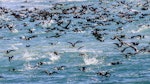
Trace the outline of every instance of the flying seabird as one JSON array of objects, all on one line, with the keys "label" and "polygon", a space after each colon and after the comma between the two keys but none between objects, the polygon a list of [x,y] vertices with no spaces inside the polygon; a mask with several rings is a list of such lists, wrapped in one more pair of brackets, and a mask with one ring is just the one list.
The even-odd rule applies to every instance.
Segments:
[{"label": "flying seabird", "polygon": [[72,47],[75,47],[77,43],[81,43],[83,41],[76,41],[75,43],[69,42],[67,43],[71,44]]}]

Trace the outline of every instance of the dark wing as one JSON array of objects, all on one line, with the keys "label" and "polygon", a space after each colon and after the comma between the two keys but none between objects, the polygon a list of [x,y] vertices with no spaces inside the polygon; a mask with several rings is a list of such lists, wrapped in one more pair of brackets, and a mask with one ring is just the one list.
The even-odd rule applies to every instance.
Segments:
[{"label": "dark wing", "polygon": [[75,43],[70,42],[66,42],[72,45],[72,47],[75,47]]}]

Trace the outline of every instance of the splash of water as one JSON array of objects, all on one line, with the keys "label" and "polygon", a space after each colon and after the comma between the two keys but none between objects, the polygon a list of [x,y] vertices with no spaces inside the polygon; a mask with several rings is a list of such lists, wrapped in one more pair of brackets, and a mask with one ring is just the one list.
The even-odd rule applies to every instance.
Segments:
[{"label": "splash of water", "polygon": [[98,55],[99,52],[91,51],[95,53],[96,54],[92,55],[92,57],[85,53],[84,52],[83,60],[86,66],[87,65],[91,65],[102,64],[104,60],[103,58],[101,59],[97,59]]},{"label": "splash of water", "polygon": [[54,20],[49,20],[51,21],[45,21],[39,25],[43,28],[47,28],[51,27],[54,23]]},{"label": "splash of water", "polygon": [[52,61],[52,63],[60,59],[60,55],[56,55],[52,53],[49,53],[47,54],[51,57],[48,58]]},{"label": "splash of water", "polygon": [[99,62],[98,61],[95,57],[91,58],[85,57],[84,59],[84,63],[87,65],[95,65]]},{"label": "splash of water", "polygon": [[30,51],[25,50],[25,51],[22,57],[22,60],[29,61],[31,61],[36,59],[38,59],[34,57],[33,58],[34,54],[29,52]]},{"label": "splash of water", "polygon": [[138,33],[148,31],[149,32],[150,31],[150,27],[148,26],[144,25],[142,26],[138,29],[137,30],[133,30],[130,32],[134,33]]}]

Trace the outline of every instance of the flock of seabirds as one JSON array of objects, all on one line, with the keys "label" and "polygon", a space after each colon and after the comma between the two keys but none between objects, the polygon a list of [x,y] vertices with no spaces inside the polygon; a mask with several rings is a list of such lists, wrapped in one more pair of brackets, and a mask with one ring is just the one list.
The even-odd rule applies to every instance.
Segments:
[{"label": "flock of seabirds", "polygon": [[[32,24],[36,27],[41,28],[41,31],[43,31],[48,34],[49,33],[53,33],[53,35],[43,37],[48,39],[51,38],[56,38],[58,39],[69,32],[79,33],[83,31],[90,30],[92,36],[100,43],[104,43],[108,41],[107,39],[109,39],[109,41],[113,41],[112,45],[113,45],[117,48],[118,52],[122,53],[121,55],[127,58],[134,56],[141,53],[150,53],[150,42],[147,42],[147,46],[139,47],[140,43],[139,40],[145,39],[145,35],[141,34],[137,34],[130,36],[125,35],[127,34],[117,33],[124,31],[124,25],[130,24],[131,23],[135,23],[145,18],[150,17],[150,13],[146,13],[141,11],[148,11],[150,7],[150,1],[148,0],[143,0],[143,3],[137,3],[129,2],[125,1],[127,0],[117,0],[114,2],[116,3],[111,5],[112,8],[108,7],[106,7],[100,5],[105,3],[101,0],[96,4],[99,6],[94,6],[95,4],[91,3],[76,5],[74,4],[58,3],[52,5],[54,6],[46,9],[34,8],[30,9],[23,6],[19,7],[22,9],[18,10],[12,10],[4,7],[0,7],[0,16],[4,15],[9,16],[10,16],[14,19],[9,22],[10,23],[5,22],[5,20],[1,21],[0,26],[0,30],[4,29],[6,30],[10,33],[17,33],[28,27],[26,33],[30,34],[27,36],[18,37],[18,40],[27,41],[32,40],[39,37],[39,35],[35,35],[35,30],[32,28],[30,28],[30,24]],[[46,74],[49,75],[59,74],[58,70],[64,70],[68,66],[58,66],[60,67],[55,67],[55,71],[50,71],[46,70],[42,72]],[[110,77],[111,73],[108,71],[99,71],[94,74],[103,77]],[[69,41],[71,42],[66,42],[66,43],[75,48],[78,44],[83,43],[84,45],[84,40],[83,42],[82,39],[75,42]],[[123,10],[127,10],[125,11],[115,11],[114,15],[109,9],[118,10],[116,9],[123,6]],[[15,21],[21,22],[22,28],[17,30],[17,25],[12,23]],[[44,62],[40,61],[32,68],[38,68],[44,65]],[[121,65],[123,63],[119,61],[114,61],[116,62],[110,62],[111,66]],[[9,49],[11,50],[6,50],[2,53],[9,54],[17,51],[14,49]],[[86,71],[88,67],[81,67],[78,69],[82,72],[86,72]],[[8,60],[11,64],[15,56],[8,56]],[[5,40],[12,40],[10,39],[5,39],[5,36],[0,36],[0,41]],[[110,36],[109,32],[116,32],[116,34],[114,34],[109,38],[106,39],[107,36]],[[112,24],[117,26],[116,27],[112,29],[106,28],[111,26]],[[13,68],[8,71],[10,71],[14,72],[18,70],[14,68]],[[56,51],[52,52],[56,55],[59,55],[59,52]],[[32,47],[29,43],[28,45],[24,46],[27,48]],[[140,9],[138,10],[134,10],[131,8],[136,7]],[[78,20],[78,22],[74,24],[74,20]],[[150,27],[150,23],[144,26]],[[84,46],[78,48],[78,50],[83,48]],[[84,56],[84,52],[79,55]],[[132,42],[127,42],[128,39],[132,40],[130,41]],[[26,1],[22,3],[28,3],[30,2]],[[0,78],[5,78],[4,76],[0,76]],[[138,27],[142,27],[142,25],[138,25]],[[88,14],[92,15],[89,18]],[[51,45],[56,45],[53,43],[51,43]],[[116,19],[116,18],[120,18],[121,19]],[[52,25],[55,24],[55,26]],[[69,5],[71,6],[66,6]]]}]

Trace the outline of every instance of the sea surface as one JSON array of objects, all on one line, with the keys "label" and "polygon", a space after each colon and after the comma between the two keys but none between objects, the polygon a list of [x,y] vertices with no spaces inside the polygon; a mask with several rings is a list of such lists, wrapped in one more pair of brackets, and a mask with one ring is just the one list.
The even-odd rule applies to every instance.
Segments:
[{"label": "sea surface", "polygon": [[0,84],[150,84],[150,4],[149,0],[25,0],[0,0]]}]

